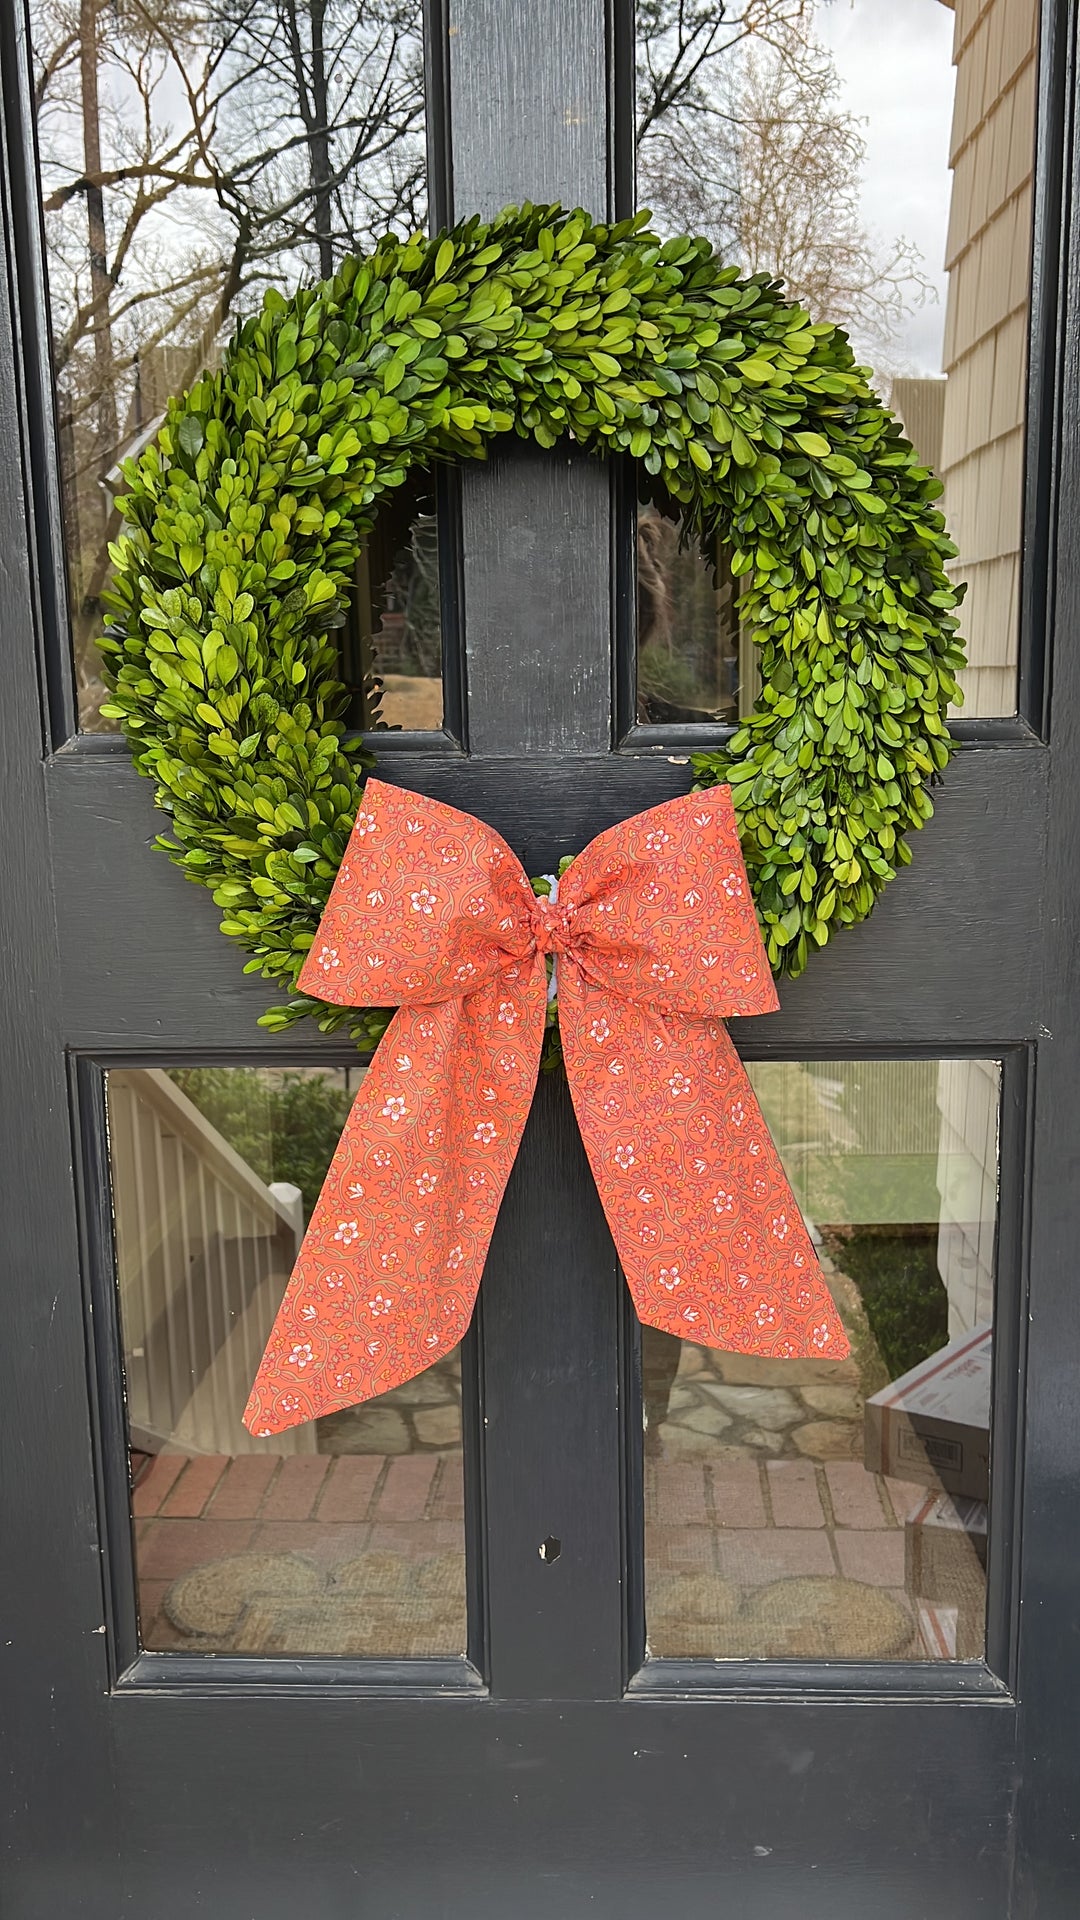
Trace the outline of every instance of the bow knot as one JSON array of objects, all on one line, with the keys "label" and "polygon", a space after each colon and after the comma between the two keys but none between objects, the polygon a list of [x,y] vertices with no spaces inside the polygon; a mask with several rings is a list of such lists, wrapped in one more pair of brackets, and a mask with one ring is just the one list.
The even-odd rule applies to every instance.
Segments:
[{"label": "bow knot", "polygon": [[573,902],[561,902],[546,896],[535,898],[531,911],[531,928],[538,952],[542,955],[563,955],[572,951],[575,940],[576,907]]},{"label": "bow knot", "polygon": [[758,1355],[843,1357],[848,1342],[751,1087],[722,1021],[727,1015],[769,1012],[778,1005],[750,897],[729,790],[722,788],[668,802],[605,831],[571,862],[553,898],[536,898],[521,865],[502,838],[478,819],[371,779],[316,939],[298,978],[302,991],[346,1005],[399,1005],[365,1075],[317,1203],[243,1417],[253,1434],[265,1436],[391,1390],[455,1347],[466,1329],[503,1192],[518,1149],[539,1067],[549,989],[545,956],[556,956],[562,1049],[579,1128],[639,1318],[678,1337]]}]

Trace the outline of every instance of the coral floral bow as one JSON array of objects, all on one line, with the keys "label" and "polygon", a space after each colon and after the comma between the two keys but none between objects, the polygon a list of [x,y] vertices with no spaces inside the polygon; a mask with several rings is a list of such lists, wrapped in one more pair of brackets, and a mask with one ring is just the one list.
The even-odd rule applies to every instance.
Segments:
[{"label": "coral floral bow", "polygon": [[722,1019],[774,1010],[778,1003],[753,911],[728,788],[674,799],[600,834],[570,865],[554,902],[536,898],[517,858],[498,834],[471,815],[371,779],[318,933],[298,980],[303,991],[347,1005],[397,1004],[398,1008],[363,1080],[309,1226],[243,1417],[251,1432],[265,1436],[385,1392],[423,1370],[458,1343],[469,1322],[494,1223],[529,1111],[540,1060],[548,987],[545,955],[555,955],[561,1040],[578,1124],[640,1320],[707,1345],[767,1356],[844,1356],[848,1343],[761,1113]]}]

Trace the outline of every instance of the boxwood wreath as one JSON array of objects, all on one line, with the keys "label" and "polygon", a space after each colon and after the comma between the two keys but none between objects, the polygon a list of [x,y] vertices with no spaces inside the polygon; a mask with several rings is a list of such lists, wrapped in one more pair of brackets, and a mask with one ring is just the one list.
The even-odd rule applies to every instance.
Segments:
[{"label": "boxwood wreath", "polygon": [[104,654],[111,718],[117,719],[172,826],[159,841],[189,878],[210,889],[251,970],[292,991],[262,1022],[282,1030],[306,1015],[372,1045],[389,1019],[386,1010],[340,1009],[295,993],[295,982],[341,860],[373,756],[346,729],[337,644],[359,549],[384,497],[414,465],[479,458],[500,433],[631,456],[680,509],[687,538],[727,544],[760,663],[761,698],[724,748],[693,756],[695,785],[731,782],[760,922],[774,970],[797,974],[838,929],[861,921],[910,852],[903,836],[933,812],[928,789],[951,754],[945,716],[962,662],[939,485],[872,392],[844,334],[786,300],[777,282],[721,264],[704,238],[657,239],[640,217],[610,227],[556,206],[523,206],[484,224],[475,216],[433,239],[387,237],[328,281],[285,297],[274,290],[237,332],[219,370],[170,403],[156,442],[128,466]]}]

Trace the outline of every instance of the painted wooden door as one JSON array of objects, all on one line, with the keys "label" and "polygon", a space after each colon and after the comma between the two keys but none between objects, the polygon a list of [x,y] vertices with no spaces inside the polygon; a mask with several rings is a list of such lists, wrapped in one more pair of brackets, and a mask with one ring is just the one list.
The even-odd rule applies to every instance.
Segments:
[{"label": "painted wooden door", "polygon": [[[294,1152],[283,1180],[272,1141],[329,1126],[357,1072],[348,1047],[257,1027],[266,998],[217,933],[215,912],[153,849],[153,800],[115,735],[78,729],[63,578],[63,522],[34,152],[32,53],[18,6],[2,18],[5,278],[0,297],[4,896],[3,1634],[7,1908],[13,1920],[281,1916],[648,1916],[662,1903],[689,1916],[1064,1916],[1076,1911],[1074,1543],[1080,1531],[1077,943],[1078,747],[1077,388],[1071,3],[1047,0],[1041,31],[1017,712],[955,722],[961,745],[915,859],[872,917],[784,990],[782,1013],[736,1033],[870,1363],[866,1375],[757,1377],[641,1339],[560,1079],[542,1079],[461,1358],[426,1392],[275,1455],[236,1441],[237,1400],[266,1301],[281,1284],[318,1169]],[[687,753],[720,723],[640,716],[635,687],[633,479],[570,452],[514,449],[438,484],[445,726],[378,738],[380,776],[450,800],[496,825],[535,873],[618,819],[687,787]],[[486,213],[525,197],[624,210],[631,194],[633,19],[606,0],[455,0],[426,16],[429,172],[436,214]],[[906,1454],[894,1381],[912,1355],[867,1305],[885,1246],[932,1269],[922,1373],[974,1354],[974,1403]]]}]

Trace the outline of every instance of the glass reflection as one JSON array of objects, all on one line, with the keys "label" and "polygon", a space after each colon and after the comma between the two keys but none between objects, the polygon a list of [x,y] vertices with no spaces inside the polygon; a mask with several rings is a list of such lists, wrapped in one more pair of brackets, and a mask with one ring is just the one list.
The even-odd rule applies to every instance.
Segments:
[{"label": "glass reflection", "polygon": [[100,664],[94,643],[118,520],[115,504],[122,460],[138,454],[157,430],[165,400],[217,364],[221,346],[270,285],[289,287],[330,274],[343,255],[364,248],[388,226],[407,233],[426,218],[421,0],[328,0],[316,7],[297,0],[120,5],[113,0],[30,0],[41,195],[44,211],[73,642],[82,726],[102,729]]},{"label": "glass reflection", "polygon": [[726,564],[724,549],[718,543],[710,562],[693,546],[683,544],[681,524],[668,503],[641,502],[637,514],[637,718],[640,723],[734,722],[740,712],[740,635],[737,585]]},{"label": "glass reflection", "polygon": [[[780,280],[815,320],[841,324],[919,453],[944,481],[943,507],[959,553],[951,571],[968,586],[960,618],[969,661],[961,680],[968,715],[1015,712],[1025,387],[1030,276],[1038,0],[890,0],[852,0],[844,8],[815,0],[734,0],[729,8],[687,7],[654,0],[637,7],[637,155],[640,204],[652,207],[660,232],[703,232],[723,258]],[[700,647],[689,612],[671,639],[680,686],[693,684]],[[655,690],[655,664],[641,648],[641,719]],[[674,703],[715,709],[709,696]]]},{"label": "glass reflection", "polygon": [[381,1398],[267,1440],[253,1439],[241,1425],[242,1410],[304,1229],[356,1088],[360,1070],[191,1068],[112,1070],[107,1081],[112,1191],[128,1417],[140,1636],[144,1648],[167,1651],[374,1656],[459,1654],[466,1648],[460,1358],[455,1354]]},{"label": "glass reflection", "polygon": [[650,1653],[720,1658],[975,1659],[983,1654],[984,1636],[999,1068],[990,1061],[864,1061],[758,1063],[749,1070],[852,1341],[852,1356],[843,1362],[773,1360],[716,1352],[643,1328],[642,1358],[646,1427],[646,1592]]},{"label": "glass reflection", "polygon": [[443,725],[442,645],[437,511],[434,483],[428,474],[411,475],[389,498],[363,548],[358,566],[352,612],[343,641],[344,676],[353,693],[352,724],[363,730],[437,730]]}]

